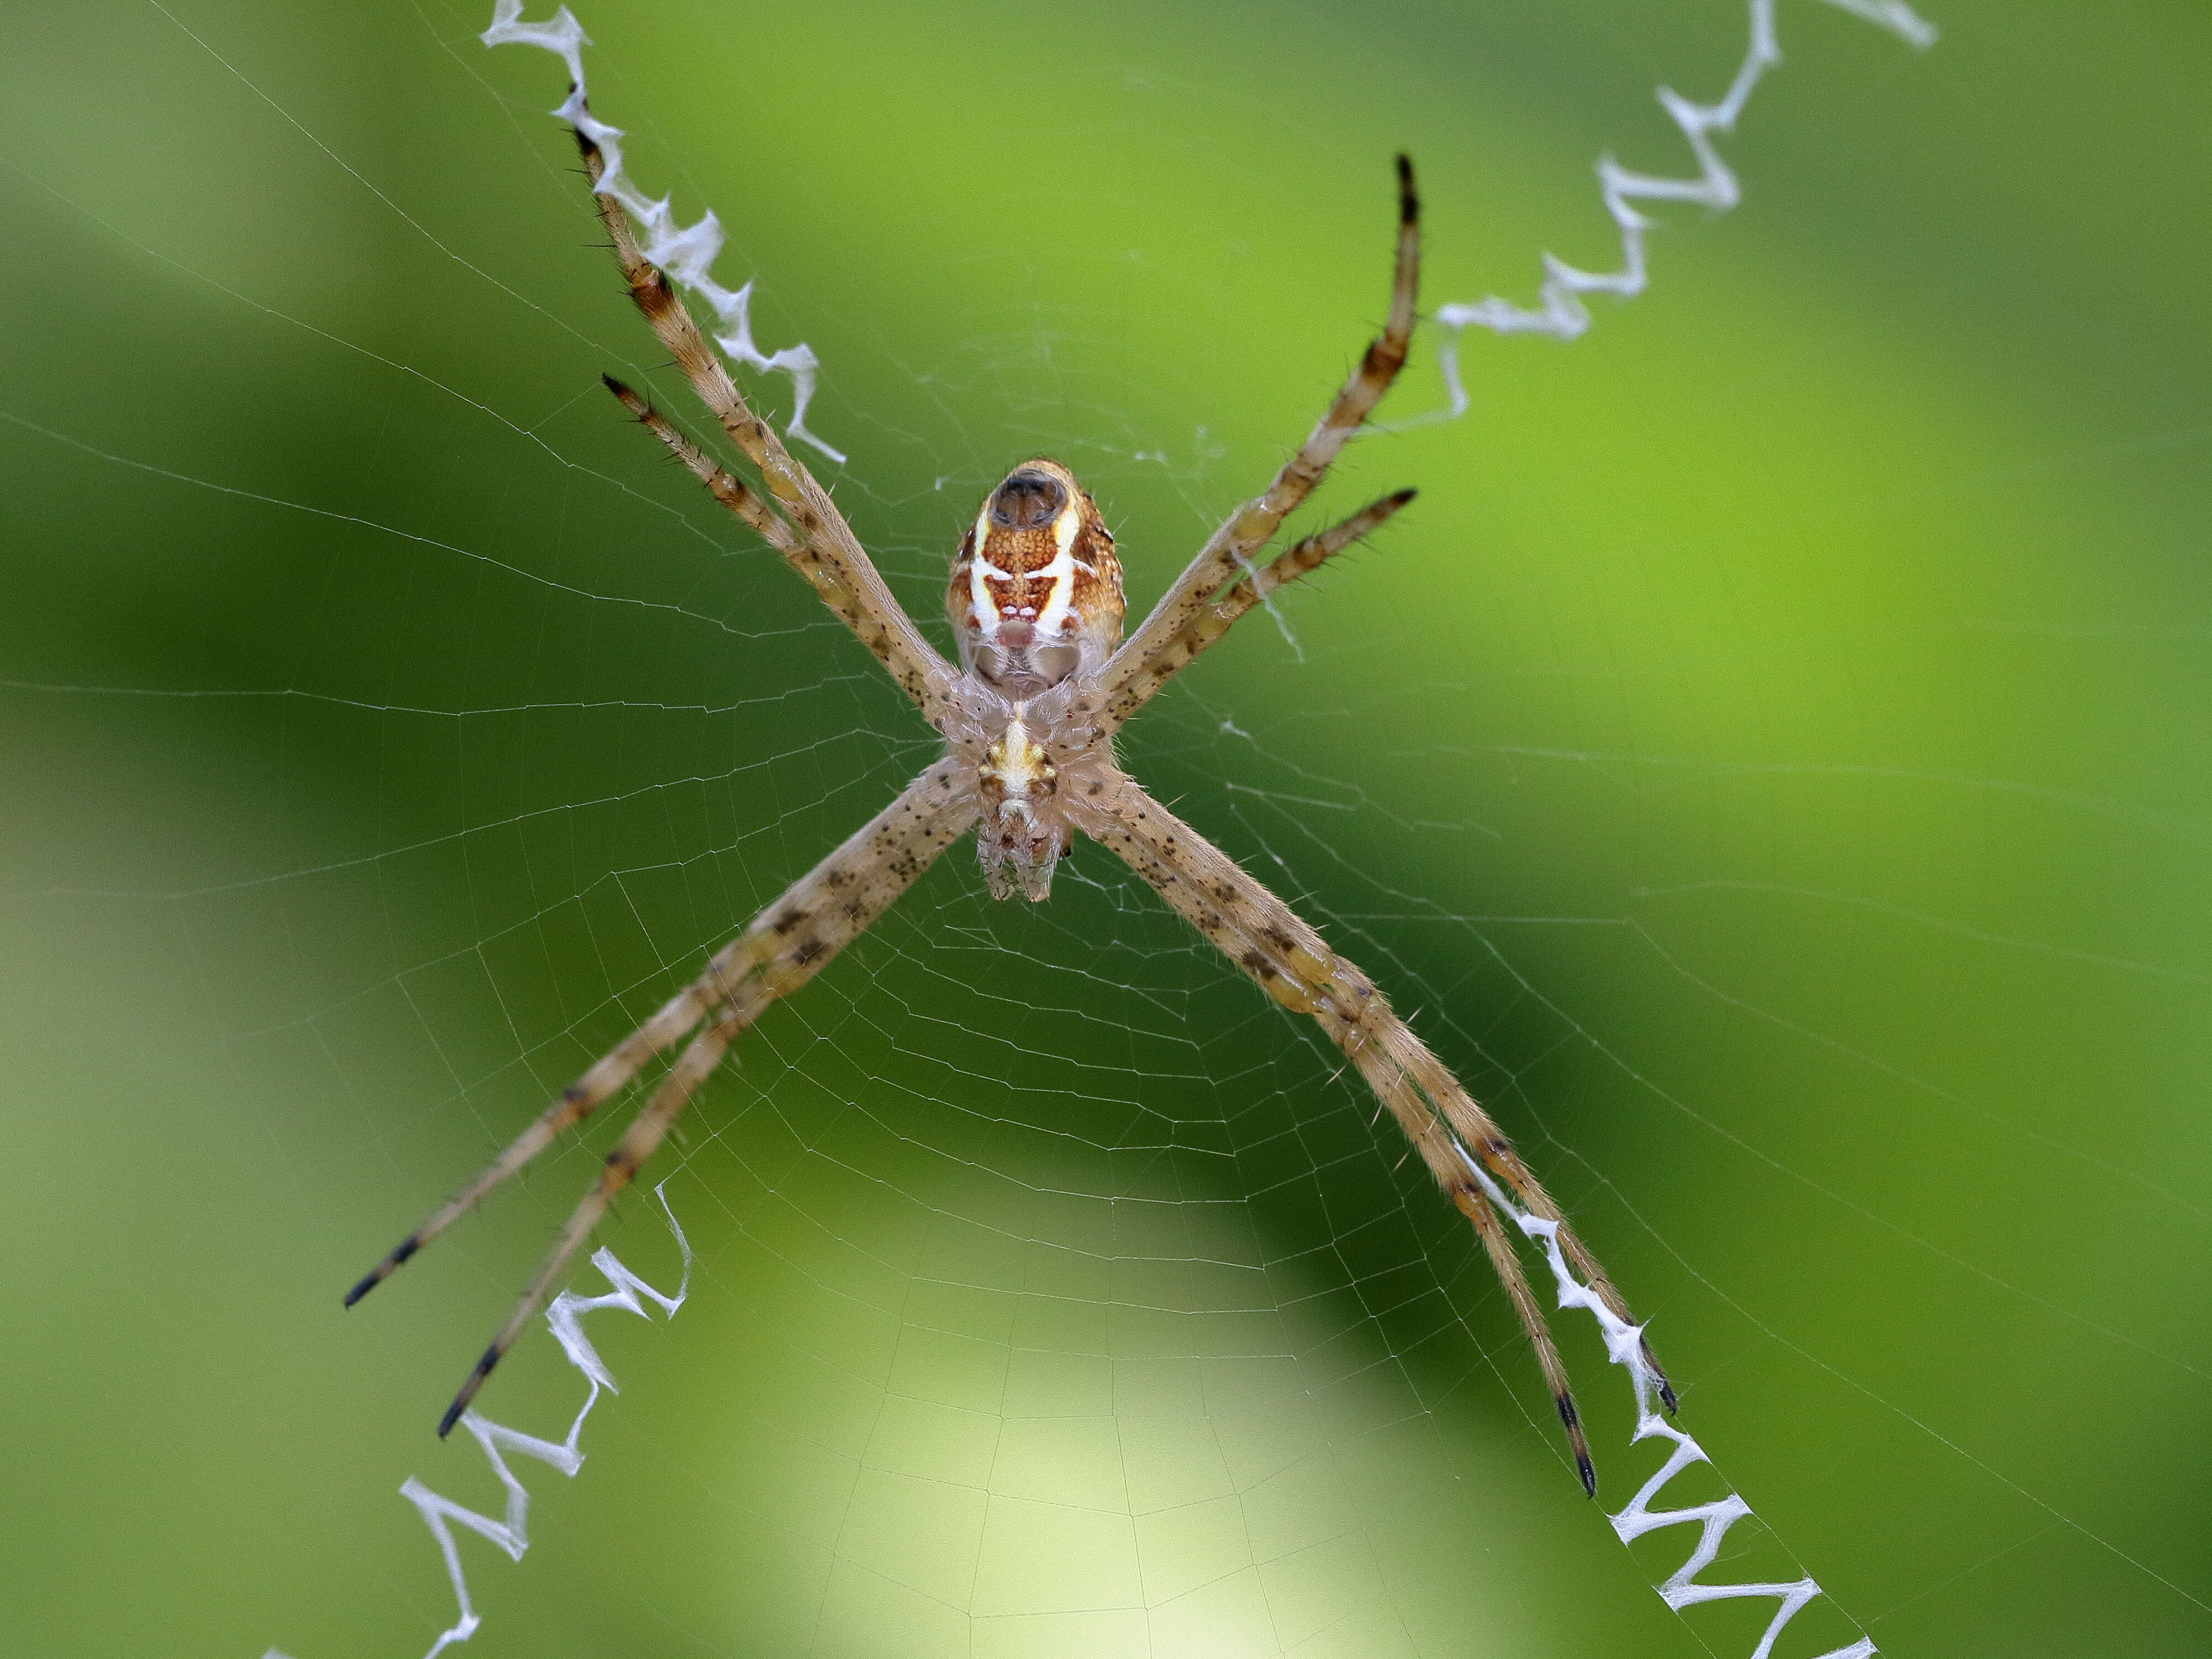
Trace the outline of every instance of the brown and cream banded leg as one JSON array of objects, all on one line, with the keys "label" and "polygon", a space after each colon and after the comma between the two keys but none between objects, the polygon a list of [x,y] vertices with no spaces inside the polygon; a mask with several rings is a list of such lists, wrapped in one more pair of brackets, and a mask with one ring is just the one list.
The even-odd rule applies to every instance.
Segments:
[{"label": "brown and cream banded leg", "polygon": [[1369,348],[1298,451],[1281,467],[1266,490],[1231,514],[1109,663],[1101,677],[1101,690],[1107,708],[1121,702],[1123,687],[1143,673],[1150,661],[1192,621],[1206,601],[1241,573],[1249,574],[1251,556],[1270,539],[1289,514],[1307,499],[1352,435],[1365,420],[1405,365],[1416,317],[1419,262],[1419,205],[1410,161],[1398,156],[1399,216],[1393,285],[1384,331]]},{"label": "brown and cream banded leg", "polygon": [[948,757],[923,771],[887,808],[825,858],[714,957],[699,976],[581,1076],[473,1181],[391,1251],[344,1298],[350,1307],[468,1210],[632,1079],[653,1056],[692,1036],[615,1146],[514,1310],[447,1409],[438,1431],[447,1433],[545,1299],[608,1206],[657,1147],[693,1091],[722,1059],[731,1042],[776,1000],[797,991],[893,903],[976,818],[972,773]]},{"label": "brown and cream banded leg", "polygon": [[[1104,775],[1070,800],[1069,817],[1083,832],[1108,847],[1279,1003],[1313,1018],[1359,1071],[1442,1188],[1472,1224],[1510,1299],[1557,1405],[1583,1486],[1595,1493],[1595,1474],[1563,1363],[1505,1227],[1467,1165],[1471,1157],[1531,1212],[1558,1224],[1562,1249],[1606,1304],[1625,1321],[1632,1319],[1619,1294],[1504,1133],[1355,965],[1334,953],[1293,910],[1123,773]],[[1670,1410],[1674,1398],[1655,1360],[1651,1365]]]},{"label": "brown and cream banded leg", "polygon": [[1363,539],[1414,499],[1418,492],[1409,488],[1386,496],[1329,528],[1305,537],[1262,568],[1246,575],[1218,596],[1199,605],[1184,625],[1135,667],[1108,699],[1100,713],[1107,730],[1115,730],[1202,652],[1226,635],[1231,627],[1280,587],[1311,573],[1333,556]]},{"label": "brown and cream banded leg", "polygon": [[[753,414],[665,276],[641,256],[625,210],[613,197],[595,193],[605,164],[597,146],[580,130],[576,135],[599,211],[634,301],[678,366],[741,453],[758,470],[775,510],[752,498],[760,514],[787,517],[792,534],[780,536],[702,474],[702,479],[802,574],[935,726],[945,712],[955,673],[901,608],[823,489],[765,422]],[[666,443],[675,434],[664,420],[650,419],[637,395],[609,377],[609,387]]]}]

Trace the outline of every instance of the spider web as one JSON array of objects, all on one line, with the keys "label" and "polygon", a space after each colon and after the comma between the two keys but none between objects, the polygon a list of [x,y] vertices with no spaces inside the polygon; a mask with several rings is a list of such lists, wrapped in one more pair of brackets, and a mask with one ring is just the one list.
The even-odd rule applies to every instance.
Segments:
[{"label": "spider web", "polygon": [[[542,52],[483,51],[477,9],[161,4],[11,15],[8,372],[11,1035],[17,1137],[6,1620],[29,1651],[419,1655],[454,1626],[453,1563],[480,1620],[463,1653],[1750,1654],[1778,1602],[1656,1598],[1706,1537],[1701,1584],[1820,1583],[1772,1653],[2182,1654],[2208,1643],[2204,1342],[2205,1074],[2204,478],[2212,408],[2198,308],[2212,37],[2191,8],[1942,8],[1939,51],[1901,47],[1895,8],[1764,7],[1784,51],[1696,154],[1681,110],[1726,105],[1745,59],[1746,7],[1518,3],[1218,17],[591,6],[590,84],[645,194],[720,215],[759,356],[810,347],[824,477],[911,611],[933,620],[951,531],[1012,459],[1054,453],[1100,495],[1143,603],[1305,427],[1382,309],[1393,148],[1420,161],[1431,231],[1419,361],[1317,510],[1419,484],[1403,523],[1218,649],[1129,728],[1127,763],[1365,966],[1513,1133],[1638,1309],[1715,1469],[1686,1468],[1646,1508],[1746,1500],[1763,1522],[1628,1533],[1662,1455],[1581,1313],[1556,1316],[1600,1459],[1600,1503],[1583,1500],[1512,1319],[1471,1237],[1337,1063],[1097,849],[1079,847],[1046,907],[991,905],[960,848],[725,1067],[574,1285],[563,1342],[527,1338],[480,1403],[508,1437],[427,1431],[603,1152],[617,1110],[341,1321],[343,1285],[931,754],[904,701],[794,581],[615,416],[596,374],[638,376],[699,431],[596,246]],[[1571,346],[1472,331],[1559,309],[1564,292],[1595,322]],[[1620,270],[1631,252],[1650,283],[1631,305],[1559,276]],[[786,422],[793,385],[745,381]]]}]

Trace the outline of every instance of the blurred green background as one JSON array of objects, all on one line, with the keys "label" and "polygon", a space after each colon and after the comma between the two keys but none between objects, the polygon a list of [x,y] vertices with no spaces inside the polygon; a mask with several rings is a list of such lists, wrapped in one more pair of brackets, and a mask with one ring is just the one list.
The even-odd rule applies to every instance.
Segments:
[{"label": "blurred green background", "polygon": [[[1893,1655],[2087,1656],[2212,1652],[2212,21],[2199,0],[1934,9],[1931,52],[1811,0],[1783,0],[1786,61],[1724,149],[1744,204],[1673,213],[1652,242],[1653,288],[1571,345],[1467,335],[1474,407],[1358,445],[1323,511],[1411,483],[1416,507],[1343,568],[1254,621],[1131,729],[1129,763],[1295,898],[1492,1102],[1653,1328],[1686,1423],[1789,1549],[1739,1529],[1714,1577],[1787,1573],[1793,1556]],[[484,7],[185,1],[11,7],[1,21],[8,1504],[0,1522],[0,1622],[11,1652],[418,1654],[453,1616],[434,1547],[395,1494],[408,1474],[488,1510],[499,1496],[475,1446],[428,1431],[448,1393],[588,1176],[602,1133],[568,1147],[349,1316],[338,1292],[574,1073],[926,757],[927,733],[800,586],[618,419],[596,377],[644,375],[690,417],[597,247],[564,135],[558,64],[489,51]],[[990,907],[964,850],[750,1038],[654,1170],[699,1252],[690,1300],[671,1324],[602,1312],[586,1327],[623,1386],[584,1431],[574,1481],[519,1460],[532,1547],[520,1565],[464,1540],[482,1630],[469,1655],[1643,1655],[1747,1651],[1756,1625],[1727,1612],[1677,1620],[1648,1589],[1688,1547],[1684,1532],[1626,1551],[1579,1493],[1509,1312],[1462,1230],[1334,1065],[1096,852],[1079,853],[1048,907]],[[1076,466],[1114,525],[1142,605],[1309,422],[1381,313],[1389,155],[1411,150],[1428,204],[1426,302],[1532,296],[1547,248],[1593,267],[1616,257],[1589,167],[1607,150],[1644,169],[1684,170],[1653,99],[1718,96],[1741,57],[1736,1],[1026,9],[591,0],[594,104],[686,219],[711,204],[763,343],[811,342],[826,366],[811,423],[852,459],[826,471],[903,599],[936,616],[945,553],[980,492],[1016,458],[1044,450]],[[1585,1320],[1559,1327],[1595,1425],[1607,1510],[1652,1467]],[[483,1401],[510,1425],[557,1436],[580,1397],[541,1331]],[[602,1235],[653,1283],[676,1253],[648,1200]],[[1443,398],[1429,334],[1389,413]],[[1793,1626],[1784,1653],[1841,1644],[1850,1630]]]}]

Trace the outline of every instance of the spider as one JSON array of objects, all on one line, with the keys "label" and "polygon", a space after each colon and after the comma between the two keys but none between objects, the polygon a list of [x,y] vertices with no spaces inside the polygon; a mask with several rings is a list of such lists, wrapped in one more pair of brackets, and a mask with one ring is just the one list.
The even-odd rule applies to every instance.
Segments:
[{"label": "spider", "polygon": [[[990,896],[1046,900],[1058,861],[1078,833],[1108,848],[1282,1006],[1313,1018],[1360,1073],[1480,1241],[1516,1313],[1555,1401],[1585,1492],[1595,1494],[1595,1472],[1561,1358],[1487,1187],[1553,1224],[1565,1255],[1609,1309],[1628,1322],[1626,1304],[1504,1133],[1364,975],[1256,879],[1158,802],[1115,763],[1114,735],[1164,685],[1267,596],[1371,532],[1414,498],[1404,489],[1297,543],[1261,567],[1252,562],[1375,408],[1405,363],[1416,316],[1419,210],[1410,161],[1398,157],[1395,270],[1386,323],[1304,443],[1261,494],[1234,510],[1126,641],[1121,566],[1097,507],[1066,467],[1042,457],[1022,461],[988,494],[957,547],[946,598],[960,666],[943,659],[897,604],[830,495],[746,404],[661,270],[642,257],[623,206],[598,188],[605,167],[598,144],[579,129],[585,173],[632,298],[703,403],[759,476],[760,489],[728,473],[627,385],[603,376],[610,391],[720,501],[780,554],[876,658],[945,742],[944,755],[708,960],[703,972],[580,1076],[472,1181],[397,1246],[345,1296],[349,1307],[663,1054],[690,1039],[621,1136],[514,1310],[444,1413],[437,1432],[447,1435],[538,1309],[611,1203],[658,1146],[690,1097],[769,1005],[799,990],[972,828]],[[1653,1374],[1670,1412],[1675,1398],[1653,1361]]]}]

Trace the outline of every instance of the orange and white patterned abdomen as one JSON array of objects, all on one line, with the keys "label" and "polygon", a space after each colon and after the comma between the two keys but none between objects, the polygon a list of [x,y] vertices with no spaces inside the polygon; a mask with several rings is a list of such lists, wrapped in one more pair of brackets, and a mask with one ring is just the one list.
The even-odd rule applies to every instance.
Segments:
[{"label": "orange and white patterned abdomen", "polygon": [[1016,466],[985,500],[956,555],[946,602],[963,665],[1017,700],[1032,696],[1077,672],[1095,672],[1120,641],[1124,611],[1121,569],[1112,540],[1092,499],[1060,464],[1039,457]]}]

